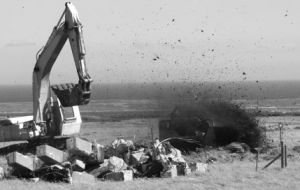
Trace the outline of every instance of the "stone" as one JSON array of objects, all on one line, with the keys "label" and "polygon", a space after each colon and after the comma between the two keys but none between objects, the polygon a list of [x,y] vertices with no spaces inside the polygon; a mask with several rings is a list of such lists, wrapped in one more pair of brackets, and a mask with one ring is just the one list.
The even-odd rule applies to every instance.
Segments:
[{"label": "stone", "polygon": [[23,155],[23,154],[16,152],[12,152],[7,155],[7,162],[10,166],[22,169],[25,169],[30,171],[34,171],[35,167],[34,166],[34,161],[32,157]]},{"label": "stone", "polygon": [[85,172],[77,172],[75,170],[72,174],[72,182],[70,183],[75,184],[88,184],[95,183],[96,181],[96,180],[94,176],[89,174]]},{"label": "stone", "polygon": [[37,147],[36,148],[36,153],[37,157],[41,159],[46,165],[50,165],[64,162],[66,159],[66,154],[62,151],[51,146],[47,145],[41,145]]},{"label": "stone", "polygon": [[108,163],[108,167],[110,171],[115,172],[119,172],[126,169],[127,168],[127,164],[125,163],[123,159],[113,156],[109,158]]},{"label": "stone", "polygon": [[70,154],[74,155],[83,156],[88,156],[93,153],[92,147],[92,143],[90,142],[77,137],[75,137],[68,139],[66,142],[66,146]]},{"label": "stone", "polygon": [[72,170],[75,171],[79,171],[80,172],[84,171],[85,167],[85,163],[82,161],[78,159],[75,159],[73,162],[72,166]]},{"label": "stone", "polygon": [[208,168],[208,164],[204,163],[202,163],[196,162],[198,163],[193,162],[191,163],[189,163],[189,167],[191,170],[191,172],[197,172],[204,173],[206,172]]},{"label": "stone", "polygon": [[132,181],[133,179],[133,171],[131,170],[124,170],[120,172],[111,172],[106,174],[104,178],[107,180],[118,181]]},{"label": "stone", "polygon": [[172,178],[177,177],[177,166],[176,165],[172,165],[170,169],[166,171],[162,172],[161,173],[161,177],[166,178]]}]

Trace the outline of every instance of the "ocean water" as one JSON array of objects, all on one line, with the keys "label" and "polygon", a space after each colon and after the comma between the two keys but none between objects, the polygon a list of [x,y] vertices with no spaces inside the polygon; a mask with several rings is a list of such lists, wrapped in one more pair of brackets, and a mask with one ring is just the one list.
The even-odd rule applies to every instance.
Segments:
[{"label": "ocean water", "polygon": [[[300,81],[254,81],[252,82],[244,81],[238,82],[216,82],[182,83],[151,83],[129,84],[93,84],[92,89],[92,100],[119,99],[147,99],[151,100],[172,99],[187,99],[191,98],[195,99],[212,98],[239,99],[271,99],[294,98],[300,97]],[[32,101],[31,85],[2,85],[0,92],[0,102],[28,102]]]}]

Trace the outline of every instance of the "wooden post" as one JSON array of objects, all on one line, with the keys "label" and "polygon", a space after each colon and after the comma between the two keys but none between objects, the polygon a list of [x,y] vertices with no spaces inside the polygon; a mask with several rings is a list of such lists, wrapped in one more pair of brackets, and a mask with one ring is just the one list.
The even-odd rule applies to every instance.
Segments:
[{"label": "wooden post", "polygon": [[280,154],[276,157],[269,163],[265,166],[262,168],[264,169],[268,167],[269,166],[279,158],[281,157],[281,154]]},{"label": "wooden post", "polygon": [[257,150],[256,159],[256,172],[258,169],[258,158],[259,152]]},{"label": "wooden post", "polygon": [[284,148],[285,162],[285,167],[287,167],[287,146],[285,144]]},{"label": "wooden post", "polygon": [[279,129],[280,135],[279,133],[280,143],[281,157],[281,168],[284,168],[284,157],[285,159],[284,152],[283,139],[282,135],[283,137],[282,130],[283,126],[282,123],[277,124],[279,125]]},{"label": "wooden post", "polygon": [[284,168],[284,157],[285,159],[284,152],[284,148],[282,140],[280,143],[281,151],[281,168]]},{"label": "wooden post", "polygon": [[259,158],[258,160],[259,156],[259,152],[261,151],[261,148],[255,148],[256,152],[256,165],[255,169],[257,172],[258,168],[258,164]]}]

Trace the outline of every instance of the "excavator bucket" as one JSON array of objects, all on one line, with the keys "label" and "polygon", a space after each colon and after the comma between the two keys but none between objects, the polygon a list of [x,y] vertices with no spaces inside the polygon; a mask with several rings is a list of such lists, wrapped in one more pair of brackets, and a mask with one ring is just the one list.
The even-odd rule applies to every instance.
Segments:
[{"label": "excavator bucket", "polygon": [[90,100],[91,92],[89,88],[84,89],[80,88],[78,84],[68,83],[65,84],[53,85],[51,87],[53,91],[60,101],[62,106],[65,107],[69,107],[79,105],[84,105],[88,104]]}]

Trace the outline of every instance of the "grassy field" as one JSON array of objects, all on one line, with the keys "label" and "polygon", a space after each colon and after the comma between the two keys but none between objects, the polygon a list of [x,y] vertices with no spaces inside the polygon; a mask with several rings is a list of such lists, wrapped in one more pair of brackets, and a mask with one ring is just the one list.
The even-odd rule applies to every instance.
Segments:
[{"label": "grassy field", "polygon": [[[289,166],[282,170],[278,168],[279,164],[278,163],[265,170],[255,171],[255,163],[248,161],[235,161],[231,163],[219,163],[210,165],[208,173],[202,174],[192,174],[191,176],[179,177],[172,179],[138,179],[131,182],[104,182],[100,181],[90,184],[75,184],[71,185],[67,184],[56,184],[44,182],[39,182],[35,183],[18,180],[7,180],[0,182],[0,187],[6,190],[19,190],[23,189],[40,190],[50,189],[52,190],[81,189],[95,189],[108,190],[113,189],[120,190],[139,189],[143,190],[164,189],[173,189],[177,190],[184,189],[207,189],[211,190],[216,189],[256,189],[267,190],[298,189],[300,182],[300,178],[299,174],[300,166],[299,162],[295,161],[289,162]],[[267,162],[260,162],[261,166]]]},{"label": "grassy field", "polygon": [[[0,189],[39,189],[111,189],[206,189],[299,189],[300,181],[300,175],[298,174],[300,170],[299,153],[292,150],[294,146],[300,145],[300,117],[296,116],[286,116],[282,117],[257,117],[261,126],[266,128],[266,134],[274,148],[268,152],[260,155],[259,169],[256,173],[254,160],[255,154],[248,153],[242,161],[240,155],[230,154],[220,150],[214,150],[211,154],[217,158],[217,162],[209,165],[209,171],[204,174],[194,174],[184,177],[178,177],[174,179],[137,179],[131,182],[106,182],[98,181],[92,184],[56,184],[44,182],[35,183],[21,180],[8,180],[0,181]],[[151,128],[155,137],[158,137],[158,123],[159,117],[165,117],[167,112],[172,109],[172,105],[158,103],[157,101],[141,100],[134,100],[110,101],[107,100],[103,101],[95,102],[86,107],[82,108],[84,120],[80,136],[91,140],[95,139],[102,144],[110,144],[115,138],[120,137],[137,141],[151,139]],[[279,135],[278,126],[278,122],[284,123],[284,139],[288,147],[288,167],[284,169],[280,169],[280,163],[277,161],[264,171],[260,169],[278,154]],[[31,113],[31,103],[1,103],[0,112],[2,116],[12,114]],[[264,103],[259,103],[263,108],[268,107],[272,107],[289,110],[292,105],[292,111],[299,110],[299,101],[297,98],[290,103],[286,100],[269,100]],[[188,160],[201,160],[200,154],[194,153],[185,157]],[[237,103],[243,103],[245,107],[255,106],[255,101],[240,101]],[[0,165],[5,164],[5,158],[0,158]]]}]

